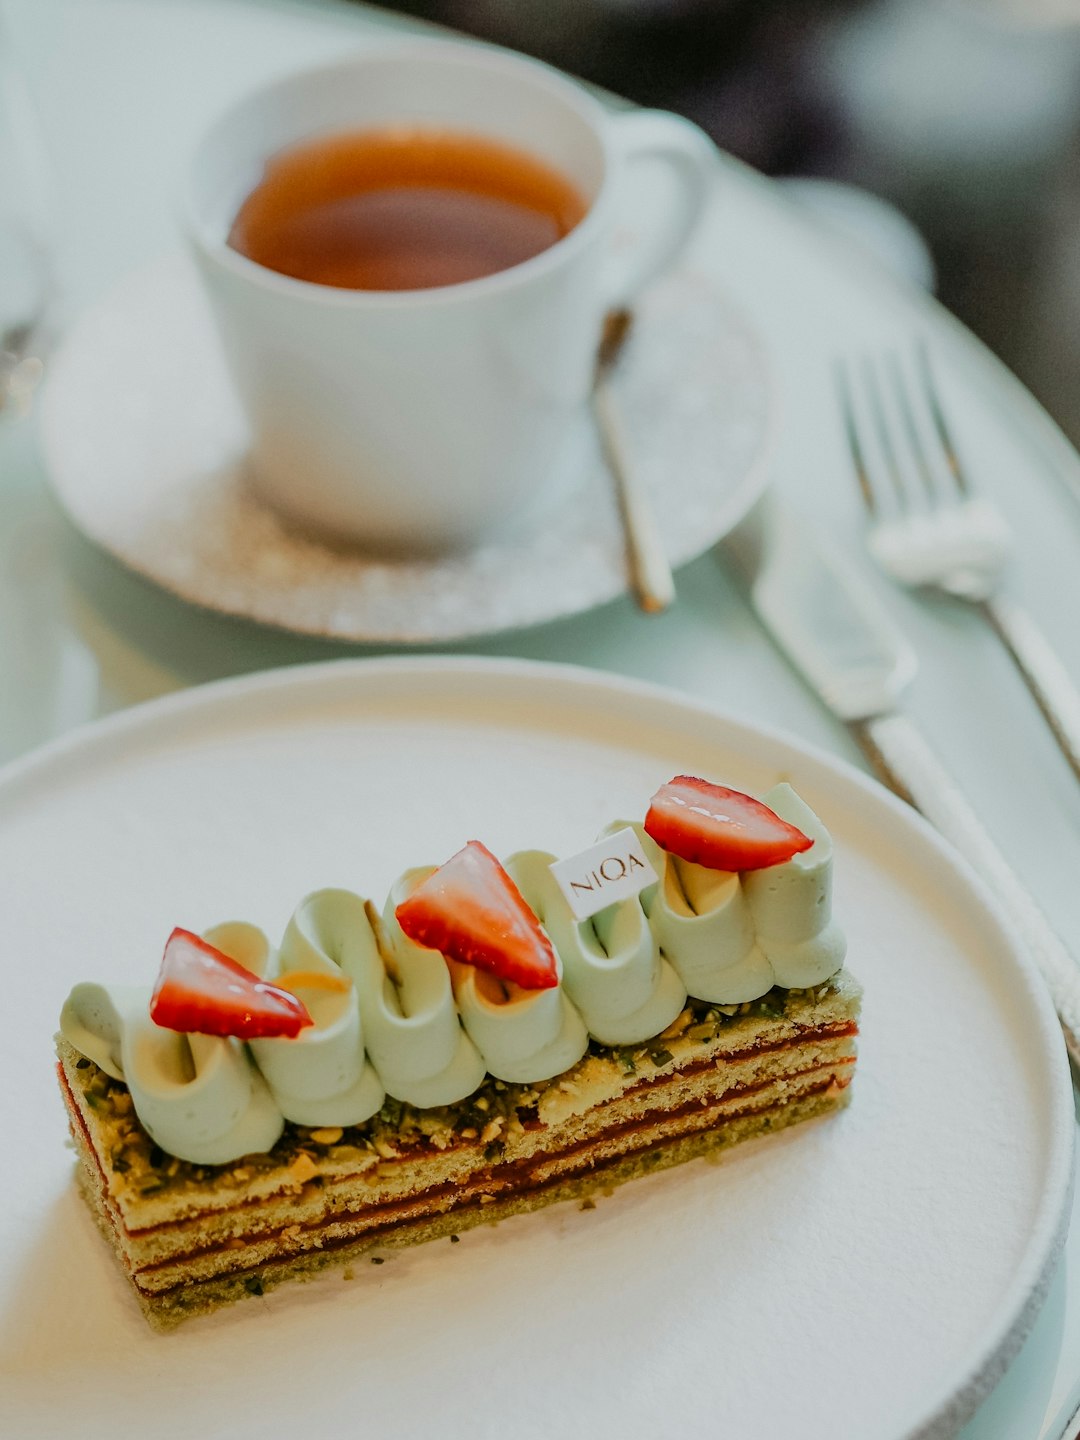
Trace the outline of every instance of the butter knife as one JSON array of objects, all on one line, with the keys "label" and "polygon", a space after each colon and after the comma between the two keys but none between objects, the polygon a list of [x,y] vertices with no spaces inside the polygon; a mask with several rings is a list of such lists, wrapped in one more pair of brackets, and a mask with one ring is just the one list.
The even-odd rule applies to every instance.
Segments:
[{"label": "butter knife", "polygon": [[770,495],[721,544],[720,550],[743,585],[753,608],[774,642],[828,709],[849,727],[883,782],[921,811],[989,886],[1041,973],[1058,1014],[1075,1075],[1080,1079],[1080,967],[985,829],[970,804],[913,722],[900,711],[903,693],[918,668],[915,653],[860,575],[803,519]]}]

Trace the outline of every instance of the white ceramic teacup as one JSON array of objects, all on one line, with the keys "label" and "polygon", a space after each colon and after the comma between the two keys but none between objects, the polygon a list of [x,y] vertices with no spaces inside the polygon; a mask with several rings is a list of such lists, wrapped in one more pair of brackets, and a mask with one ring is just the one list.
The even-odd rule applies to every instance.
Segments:
[{"label": "white ceramic teacup", "polygon": [[[581,470],[588,434],[588,399],[603,316],[671,263],[689,236],[713,178],[716,151],[703,133],[687,121],[662,112],[609,113],[581,87],[555,70],[502,50],[452,41],[413,41],[285,78],[240,101],[215,124],[195,152],[185,199],[186,221],[252,435],[251,482],[262,499],[308,529],[384,551],[429,551],[466,545],[491,535],[548,495],[555,478]],[[584,219],[560,241],[523,263],[479,279],[439,288],[408,291],[348,291],[291,278],[256,264],[227,246],[229,227],[269,156],[289,145],[324,133],[382,127],[400,122],[480,134],[533,153],[573,182],[589,203]],[[648,163],[666,168],[670,201],[648,215],[628,215],[628,168]]]}]

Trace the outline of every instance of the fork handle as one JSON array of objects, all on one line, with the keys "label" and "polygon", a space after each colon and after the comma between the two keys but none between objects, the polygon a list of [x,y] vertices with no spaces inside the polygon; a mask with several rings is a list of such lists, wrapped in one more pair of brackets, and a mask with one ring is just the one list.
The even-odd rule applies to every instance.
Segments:
[{"label": "fork handle", "polygon": [[852,731],[888,785],[914,804],[967,861],[994,894],[1043,977],[1059,1017],[1075,1075],[1080,1081],[1080,967],[1052,928],[1048,920],[993,841],[965,797],[915,725],[904,715],[894,713],[853,723]]},{"label": "fork handle", "polygon": [[1062,662],[1037,624],[1023,607],[1008,599],[997,597],[979,602],[979,607],[1009,653],[1075,775],[1080,779],[1080,694]]}]

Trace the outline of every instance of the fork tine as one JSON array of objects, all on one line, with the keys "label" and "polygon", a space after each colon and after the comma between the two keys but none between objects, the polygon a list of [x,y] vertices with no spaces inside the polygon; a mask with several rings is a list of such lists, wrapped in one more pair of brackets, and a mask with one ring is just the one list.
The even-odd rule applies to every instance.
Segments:
[{"label": "fork tine", "polygon": [[835,383],[839,398],[844,429],[856,476],[863,500],[871,517],[876,515],[878,507],[873,487],[870,480],[863,450],[860,442],[847,363],[838,358],[833,365]]},{"label": "fork tine", "polygon": [[934,427],[940,441],[948,468],[960,492],[965,495],[971,492],[966,474],[960,463],[957,451],[942,409],[933,377],[927,343],[923,338],[917,344],[916,355],[925,398]]},{"label": "fork tine", "polygon": [[870,411],[880,449],[890,476],[897,501],[902,510],[908,507],[907,489],[894,442],[893,434],[886,411],[882,392],[876,369],[871,359],[865,358],[863,364],[864,376]]},{"label": "fork tine", "polygon": [[889,352],[885,361],[891,377],[897,409],[906,435],[909,451],[914,465],[918,472],[929,504],[934,505],[939,498],[938,489],[924,443],[920,434],[914,413],[909,385],[905,379],[899,358],[895,352]]}]

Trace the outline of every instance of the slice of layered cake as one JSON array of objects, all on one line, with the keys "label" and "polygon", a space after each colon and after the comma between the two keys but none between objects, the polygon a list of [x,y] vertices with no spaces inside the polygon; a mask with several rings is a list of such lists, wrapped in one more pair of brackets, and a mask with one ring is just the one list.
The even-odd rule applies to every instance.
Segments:
[{"label": "slice of layered cake", "polygon": [[435,1237],[599,1189],[837,1108],[845,1102],[855,1060],[859,988],[843,968],[844,942],[830,914],[831,842],[822,824],[787,785],[759,800],[690,777],[677,777],[655,795],[644,825],[616,824],[593,849],[567,862],[537,851],[517,852],[503,864],[475,840],[439,868],[407,871],[394,886],[383,912],[347,890],[316,891],[298,906],[276,950],[254,926],[233,923],[200,935],[173,931],[154,991],[82,984],[70,993],[61,1020],[59,1077],[78,1154],[80,1187],[153,1323],[163,1326],[338,1260]]}]

